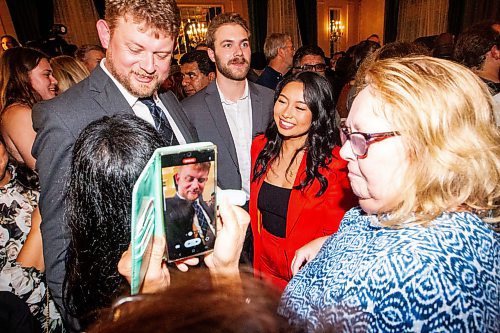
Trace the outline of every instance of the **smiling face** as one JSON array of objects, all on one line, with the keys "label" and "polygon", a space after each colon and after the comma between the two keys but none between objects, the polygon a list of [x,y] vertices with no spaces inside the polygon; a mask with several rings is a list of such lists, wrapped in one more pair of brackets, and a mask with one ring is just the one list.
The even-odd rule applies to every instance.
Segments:
[{"label": "smiling face", "polygon": [[56,96],[57,88],[57,81],[53,75],[52,69],[47,59],[42,58],[36,67],[32,69],[29,73],[30,83],[33,89],[40,95],[43,100],[48,100],[53,98]]},{"label": "smiling face", "polygon": [[[341,157],[348,162],[349,178],[353,192],[359,199],[360,205],[365,212],[372,214],[388,212],[397,205],[400,192],[408,165],[406,151],[400,136],[394,136],[382,141],[371,144],[368,149],[367,157],[359,160],[353,153],[348,139],[340,150]],[[377,102],[368,85],[359,93],[354,101],[345,125],[352,132],[375,133],[391,131],[395,130],[387,120],[374,112]]]},{"label": "smiling face", "polygon": [[204,189],[208,178],[209,170],[202,164],[191,164],[182,166],[179,171],[174,177],[177,185],[177,191],[180,196],[186,200],[193,201],[203,194]]},{"label": "smiling face", "polygon": [[282,90],[274,106],[274,120],[277,126],[279,132],[285,139],[291,139],[305,141],[312,122],[312,113],[303,98],[304,85],[300,82],[289,82]]},{"label": "smiling face", "polygon": [[197,62],[193,62],[189,63],[185,63],[181,65],[181,72],[183,75],[182,85],[183,89],[187,96],[191,96],[204,88],[211,82],[214,77],[214,73],[212,72],[207,75],[203,74],[199,69]]},{"label": "smiling face", "polygon": [[216,62],[217,77],[223,76],[232,80],[240,81],[245,79],[250,67],[251,51],[247,32],[244,28],[237,24],[225,24],[218,28],[215,33],[214,50],[208,49],[208,54],[212,61]]},{"label": "smiling face", "polygon": [[154,31],[143,24],[134,23],[132,19],[128,17],[120,17],[117,21],[113,31],[111,32],[106,22],[102,20],[98,21],[97,26],[102,45],[107,49],[105,66],[118,81],[133,95],[137,97],[147,97],[152,95],[158,88],[163,81],[167,78],[174,45],[174,39],[170,36],[160,32]]}]

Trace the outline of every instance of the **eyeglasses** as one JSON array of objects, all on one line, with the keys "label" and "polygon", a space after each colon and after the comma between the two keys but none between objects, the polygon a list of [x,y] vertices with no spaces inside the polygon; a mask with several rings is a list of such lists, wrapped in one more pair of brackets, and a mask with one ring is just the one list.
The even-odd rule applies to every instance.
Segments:
[{"label": "eyeglasses", "polygon": [[388,138],[401,135],[397,131],[374,133],[351,132],[347,127],[343,126],[341,129],[340,135],[342,144],[343,146],[347,140],[349,140],[352,151],[357,157],[359,159],[363,159],[367,157],[368,149],[371,144],[382,141]]},{"label": "eyeglasses", "polygon": [[294,67],[294,69],[302,71],[309,71],[322,72],[326,70],[326,65],[323,63],[319,63],[317,64],[306,64],[302,66]]}]

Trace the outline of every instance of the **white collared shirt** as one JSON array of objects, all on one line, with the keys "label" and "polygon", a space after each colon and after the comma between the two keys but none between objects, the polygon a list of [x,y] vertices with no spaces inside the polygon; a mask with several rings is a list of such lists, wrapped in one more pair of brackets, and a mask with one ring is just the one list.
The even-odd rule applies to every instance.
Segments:
[{"label": "white collared shirt", "polygon": [[251,99],[249,93],[249,88],[248,81],[245,79],[245,87],[244,94],[235,102],[226,99],[217,84],[217,88],[220,96],[221,102],[232,136],[235,146],[241,177],[242,187],[246,194],[247,199],[248,201],[250,190],[251,151],[252,135],[252,110]]},{"label": "white collared shirt", "polygon": [[[132,95],[108,70],[105,66],[106,59],[104,57],[100,62],[100,66],[106,74],[110,77],[133,110],[135,115],[151,124],[155,126],[154,120],[147,106],[141,102],[139,102],[137,97]],[[158,107],[159,106],[166,116],[179,143],[180,144],[186,144],[187,142],[180,131],[177,125],[171,116],[168,111],[159,98],[156,91],[153,96],[154,101]]]}]

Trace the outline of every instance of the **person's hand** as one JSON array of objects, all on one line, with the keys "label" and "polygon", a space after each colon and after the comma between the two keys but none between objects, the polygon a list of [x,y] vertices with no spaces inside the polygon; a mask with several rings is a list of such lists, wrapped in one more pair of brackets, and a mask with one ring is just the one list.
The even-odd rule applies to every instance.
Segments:
[{"label": "person's hand", "polygon": [[[170,285],[170,275],[166,263],[163,259],[165,250],[166,242],[164,237],[154,237],[152,245],[144,254],[144,258],[149,257],[149,261],[143,282],[140,291],[142,293],[153,293],[163,289]],[[129,284],[131,283],[132,269],[132,256],[131,245],[123,254],[118,264],[118,270],[121,275],[125,277]],[[188,271],[188,266],[199,264],[199,258],[190,258],[185,260],[177,262],[176,265],[178,269],[184,272]]]},{"label": "person's hand", "polygon": [[294,275],[308,262],[315,258],[320,249],[324,243],[330,236],[323,236],[312,241],[300,248],[295,252],[295,255],[292,261],[291,268],[292,274]]},{"label": "person's hand", "polygon": [[[142,293],[153,293],[161,290],[169,286],[170,282],[170,275],[166,264],[163,260],[164,251],[165,251],[166,242],[164,237],[153,237],[153,242],[151,247],[145,251],[144,257],[149,257],[149,262],[140,291]],[[118,270],[121,275],[125,277],[129,284],[131,283],[132,269],[132,252],[130,244],[128,248],[123,254],[118,264]]]},{"label": "person's hand", "polygon": [[214,247],[214,251],[205,257],[205,263],[209,268],[212,273],[223,275],[239,275],[238,265],[247,229],[250,221],[250,217],[248,213],[238,206],[230,205],[224,199],[219,205],[217,221],[217,236]]}]

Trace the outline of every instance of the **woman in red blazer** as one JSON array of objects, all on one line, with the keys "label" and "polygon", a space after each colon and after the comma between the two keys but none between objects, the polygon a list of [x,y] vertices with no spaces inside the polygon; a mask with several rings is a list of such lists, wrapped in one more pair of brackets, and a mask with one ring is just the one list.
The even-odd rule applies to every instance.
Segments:
[{"label": "woman in red blazer", "polygon": [[325,78],[313,72],[301,72],[286,79],[278,86],[275,98],[274,118],[264,134],[255,138],[251,148],[252,168],[249,209],[254,240],[254,270],[256,276],[269,279],[282,290],[291,278],[291,262],[297,249],[319,237],[332,234],[337,231],[340,222],[345,212],[357,204],[356,198],[351,191],[347,175],[346,161],[341,160],[333,116],[334,104],[329,83]]}]

